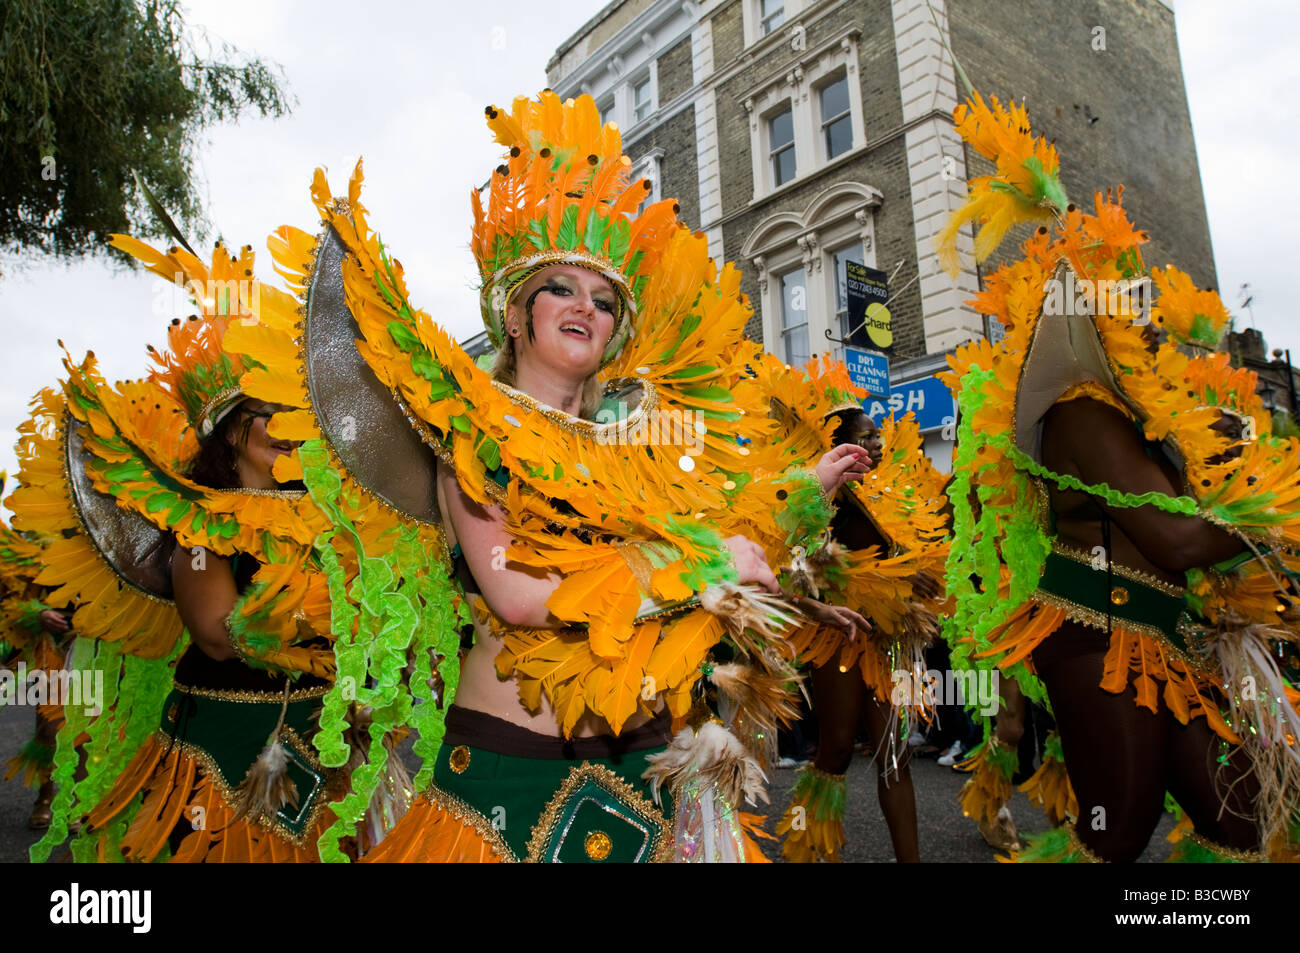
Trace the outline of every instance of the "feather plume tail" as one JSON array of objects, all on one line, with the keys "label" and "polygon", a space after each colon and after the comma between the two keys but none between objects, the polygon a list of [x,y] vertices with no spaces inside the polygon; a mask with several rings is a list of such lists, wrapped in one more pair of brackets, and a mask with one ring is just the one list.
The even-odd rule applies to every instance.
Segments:
[{"label": "feather plume tail", "polygon": [[726,581],[705,588],[700,595],[700,606],[719,618],[725,627],[728,641],[742,654],[760,663],[769,673],[784,680],[795,681],[794,649],[784,636],[803,621],[803,617],[786,598],[770,594],[754,586],[739,586]]},{"label": "feather plume tail", "polygon": [[246,818],[254,821],[264,817],[270,819],[287,804],[296,808],[298,804],[298,792],[287,773],[289,757],[287,751],[277,738],[273,737],[268,742],[234,793],[232,806],[236,820]]},{"label": "feather plume tail", "polygon": [[1238,614],[1229,612],[1220,622],[1213,640],[1232,715],[1230,722],[1250,757],[1259,787],[1255,810],[1262,843],[1268,844],[1286,833],[1300,796],[1300,719],[1270,649],[1270,642],[1289,639],[1289,634],[1275,627],[1246,623]]},{"label": "feather plume tail", "polygon": [[718,691],[718,714],[763,768],[768,768],[775,761],[777,733],[780,726],[793,723],[800,715],[788,679],[765,673],[752,666],[730,663],[712,665],[708,678]]},{"label": "feather plume tail", "polygon": [[768,798],[765,788],[766,777],[756,761],[733,734],[715,720],[704,723],[697,731],[688,726],[679,730],[666,750],[649,758],[650,765],[642,776],[649,781],[654,799],[659,803],[661,790],[665,785],[671,790],[681,790],[686,782],[696,779],[717,789],[718,793],[731,804],[767,802]]},{"label": "feather plume tail", "polygon": [[746,858],[745,840],[738,806],[742,799],[752,804],[768,800],[764,785],[766,778],[757,762],[734,735],[716,721],[707,721],[696,731],[688,726],[679,731],[666,751],[649,758],[650,765],[642,777],[649,781],[656,802],[665,786],[673,791],[675,802],[674,845],[676,860],[683,862],[744,862]]}]

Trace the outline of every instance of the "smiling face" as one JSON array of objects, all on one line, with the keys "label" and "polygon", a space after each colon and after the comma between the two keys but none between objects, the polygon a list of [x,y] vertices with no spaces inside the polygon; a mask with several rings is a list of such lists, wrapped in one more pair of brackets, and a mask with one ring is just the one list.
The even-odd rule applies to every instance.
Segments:
[{"label": "smiling face", "polygon": [[293,452],[298,443],[271,437],[266,430],[272,415],[289,409],[284,405],[268,403],[250,398],[241,404],[231,413],[238,418],[235,424],[226,431],[226,439],[235,449],[235,469],[242,487],[250,489],[270,489],[278,486],[271,471],[275,460]]},{"label": "smiling face", "polygon": [[506,325],[521,368],[529,364],[578,379],[585,379],[599,370],[603,353],[613,333],[620,304],[619,296],[608,280],[590,270],[574,265],[555,265],[543,269],[526,281],[513,295],[506,314]]}]

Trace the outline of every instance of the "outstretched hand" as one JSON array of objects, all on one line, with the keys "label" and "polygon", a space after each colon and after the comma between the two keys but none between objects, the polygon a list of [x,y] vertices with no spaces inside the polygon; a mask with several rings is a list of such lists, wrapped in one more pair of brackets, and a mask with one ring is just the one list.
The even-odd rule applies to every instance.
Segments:
[{"label": "outstretched hand", "polygon": [[798,599],[798,606],[808,617],[822,624],[832,626],[846,632],[849,641],[853,641],[859,631],[866,632],[872,629],[871,623],[859,613],[845,607],[827,604],[808,597]]},{"label": "outstretched hand", "polygon": [[39,612],[39,620],[43,628],[50,634],[58,635],[68,632],[70,624],[66,616],[61,612],[51,609],[47,609]]},{"label": "outstretched hand", "polygon": [[867,450],[855,444],[841,444],[823,455],[816,466],[815,471],[826,494],[832,497],[837,490],[847,482],[861,479],[872,467],[872,462]]}]

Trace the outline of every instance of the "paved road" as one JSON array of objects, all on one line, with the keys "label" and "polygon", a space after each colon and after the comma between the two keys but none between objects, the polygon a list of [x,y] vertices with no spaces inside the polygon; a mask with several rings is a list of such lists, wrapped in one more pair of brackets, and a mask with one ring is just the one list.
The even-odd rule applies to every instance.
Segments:
[{"label": "paved road", "polygon": [[[973,823],[961,816],[956,797],[965,777],[928,759],[914,762],[913,772],[917,801],[921,856],[924,861],[983,863],[993,862],[993,853],[984,843]],[[846,820],[848,843],[843,856],[848,862],[892,862],[893,856],[886,827],[881,816],[875,794],[875,769],[867,758],[856,757],[849,771],[849,797]],[[0,784],[0,863],[26,863],[28,848],[39,837],[25,827],[34,794],[15,781]],[[30,709],[0,708],[0,762],[10,758],[29,737],[34,719]],[[786,811],[797,771],[777,770],[772,777],[770,818]],[[1021,832],[1033,832],[1047,828],[1043,814],[1018,793],[1010,806]],[[1166,815],[1143,860],[1162,861],[1171,849],[1163,837],[1173,825]]]}]

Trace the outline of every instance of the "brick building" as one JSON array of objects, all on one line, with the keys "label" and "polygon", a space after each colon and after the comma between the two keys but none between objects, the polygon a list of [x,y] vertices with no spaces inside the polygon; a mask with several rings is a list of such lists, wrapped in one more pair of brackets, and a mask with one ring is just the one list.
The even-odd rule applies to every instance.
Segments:
[{"label": "brick building", "polygon": [[[944,400],[931,378],[953,346],[992,330],[963,303],[978,288],[979,270],[970,260],[971,236],[962,237],[965,267],[956,282],[938,268],[932,240],[964,197],[966,174],[982,174],[985,159],[969,154],[951,124],[958,91],[950,48],[972,82],[983,94],[1025,100],[1037,130],[1055,140],[1063,156],[1063,183],[1073,200],[1090,207],[1092,193],[1123,182],[1129,212],[1153,237],[1148,262],[1175,261],[1201,285],[1215,285],[1214,264],[1171,7],[1159,0],[729,0],[614,0],[563,43],[547,66],[548,82],[562,97],[591,93],[606,118],[618,122],[636,175],[650,178],[658,196],[678,197],[683,220],[706,233],[714,258],[734,260],[744,271],[743,287],[756,311],[746,332],[792,365],[840,346],[845,321],[845,262],[853,260],[887,273],[893,322],[892,376],[897,401],[915,409]],[[945,467],[951,450],[937,432],[927,439],[927,453]],[[937,431],[940,417],[932,412],[924,423]]]}]

